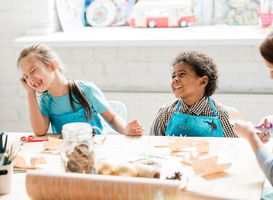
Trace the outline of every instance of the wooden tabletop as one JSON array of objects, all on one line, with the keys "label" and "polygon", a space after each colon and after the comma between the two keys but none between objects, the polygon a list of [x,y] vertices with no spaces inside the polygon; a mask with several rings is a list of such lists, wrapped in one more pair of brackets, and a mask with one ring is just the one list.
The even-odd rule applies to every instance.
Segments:
[{"label": "wooden tabletop", "polygon": [[[168,137],[160,136],[127,137],[122,135],[108,135],[103,145],[96,145],[96,149],[98,158],[104,158],[109,159],[117,163],[142,158],[138,155],[144,152],[148,152],[162,158],[151,158],[162,164],[162,172],[161,179],[173,172],[178,170],[185,174],[189,177],[189,182],[185,191],[227,198],[242,199],[260,199],[265,178],[265,176],[257,164],[256,158],[249,144],[245,139],[235,138],[206,138],[210,145],[210,153],[201,157],[201,159],[215,155],[219,155],[218,160],[218,164],[222,164],[231,162],[233,166],[224,172],[203,177],[194,173],[192,167],[181,164],[182,159],[182,155],[189,156],[190,152],[197,153],[193,150],[174,153],[168,148],[155,148],[155,145],[164,145],[168,144]],[[45,152],[43,148],[42,142],[33,142],[29,143],[25,143],[19,154],[25,157],[27,164],[32,156],[42,156],[47,160],[47,164],[42,165],[35,171],[52,172],[61,172],[61,161],[60,154],[56,154]],[[12,179],[12,185],[11,192],[5,195],[1,195],[1,200],[12,199],[29,199],[25,188],[26,173],[14,173]],[[25,136],[32,135],[32,133],[8,133],[8,147],[12,144],[20,144],[19,140],[21,136]],[[272,138],[265,146],[271,151],[273,146]],[[59,137],[59,135],[54,135],[54,137]]]}]

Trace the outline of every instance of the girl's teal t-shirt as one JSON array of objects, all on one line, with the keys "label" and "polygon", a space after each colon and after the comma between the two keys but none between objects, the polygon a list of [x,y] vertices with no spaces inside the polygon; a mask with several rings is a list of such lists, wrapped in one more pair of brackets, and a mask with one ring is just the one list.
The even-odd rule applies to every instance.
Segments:
[{"label": "girl's teal t-shirt", "polygon": [[[100,89],[93,83],[91,82],[80,81],[76,81],[88,100],[93,110],[94,117],[98,117],[98,113],[102,113],[106,111],[109,107],[109,105]],[[71,107],[69,98],[69,94],[59,97],[52,97],[51,100],[51,111],[53,116],[59,116],[68,114],[73,113],[72,107]],[[44,94],[38,98],[38,103],[43,116],[44,115],[50,117],[49,106],[49,95],[45,94]],[[83,108],[82,105],[74,103],[76,109],[79,110]]]}]

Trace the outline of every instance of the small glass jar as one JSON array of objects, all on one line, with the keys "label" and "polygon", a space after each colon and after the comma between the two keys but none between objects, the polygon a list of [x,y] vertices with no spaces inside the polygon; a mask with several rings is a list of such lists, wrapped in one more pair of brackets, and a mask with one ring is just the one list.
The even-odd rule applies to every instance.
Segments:
[{"label": "small glass jar", "polygon": [[98,172],[95,147],[92,138],[92,126],[88,123],[69,123],[62,126],[63,141],[61,150],[61,154],[62,170],[66,172],[84,173],[93,174],[97,174]]}]

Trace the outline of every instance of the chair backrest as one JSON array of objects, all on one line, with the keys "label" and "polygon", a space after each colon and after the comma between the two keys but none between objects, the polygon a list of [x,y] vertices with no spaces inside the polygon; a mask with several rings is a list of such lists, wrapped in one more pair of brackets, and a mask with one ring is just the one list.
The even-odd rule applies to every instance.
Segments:
[{"label": "chair backrest", "polygon": [[233,111],[239,113],[235,108],[231,107],[226,107],[229,113],[231,112],[229,111]]},{"label": "chair backrest", "polygon": [[[118,101],[108,101],[109,104],[111,109],[127,123],[126,120],[127,122],[127,111],[126,106],[122,103]],[[108,131],[108,134],[117,134],[117,133],[114,129],[113,130],[110,126],[103,118],[103,117],[100,116],[103,127]]]},{"label": "chair backrest", "polygon": [[243,122],[244,118],[243,114],[238,112],[235,108],[231,107],[226,107],[229,113],[229,121],[233,126],[234,124],[237,120],[242,120]]}]

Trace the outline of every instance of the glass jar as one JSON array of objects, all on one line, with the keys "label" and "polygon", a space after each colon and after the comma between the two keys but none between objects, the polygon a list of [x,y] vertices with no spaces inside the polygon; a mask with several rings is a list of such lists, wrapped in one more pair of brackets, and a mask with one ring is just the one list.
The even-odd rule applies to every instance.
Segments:
[{"label": "glass jar", "polygon": [[66,172],[84,173],[93,174],[97,174],[98,172],[95,147],[92,138],[92,126],[88,123],[69,123],[62,126],[63,141],[61,149],[61,154],[62,170]]}]

